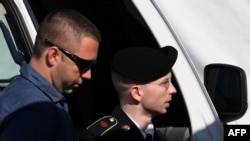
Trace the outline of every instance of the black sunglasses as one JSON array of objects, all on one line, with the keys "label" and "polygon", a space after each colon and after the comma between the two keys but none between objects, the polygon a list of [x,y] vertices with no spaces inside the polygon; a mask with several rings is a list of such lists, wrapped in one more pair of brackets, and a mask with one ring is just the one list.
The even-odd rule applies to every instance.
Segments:
[{"label": "black sunglasses", "polygon": [[46,39],[45,40],[45,44],[48,46],[55,46],[64,54],[74,62],[75,62],[75,63],[79,68],[80,69],[84,71],[86,71],[90,69],[96,62],[96,60],[89,60],[83,59],[79,57],[64,49],[57,45]]}]

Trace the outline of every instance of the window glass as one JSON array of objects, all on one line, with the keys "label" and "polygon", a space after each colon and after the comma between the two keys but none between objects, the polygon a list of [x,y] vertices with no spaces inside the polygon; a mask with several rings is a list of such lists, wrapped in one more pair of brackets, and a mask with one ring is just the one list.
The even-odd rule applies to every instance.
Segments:
[{"label": "window glass", "polygon": [[0,29],[0,87],[4,87],[8,85],[12,77],[18,74],[19,74],[19,70],[20,66],[15,63],[12,57],[7,44],[6,38],[4,36],[2,28],[3,25],[9,29],[9,27],[5,18],[3,18],[2,20],[1,18],[2,25]]}]

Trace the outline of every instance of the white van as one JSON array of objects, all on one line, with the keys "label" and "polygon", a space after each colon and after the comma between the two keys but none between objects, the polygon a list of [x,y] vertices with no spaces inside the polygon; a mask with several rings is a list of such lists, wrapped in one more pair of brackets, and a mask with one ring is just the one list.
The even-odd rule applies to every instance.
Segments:
[{"label": "white van", "polygon": [[[232,1],[234,0],[191,0],[187,1],[181,0],[90,0],[52,0],[48,1],[40,0],[0,0],[0,86],[0,90],[7,86],[13,77],[19,73],[19,65],[22,60],[28,61],[32,50],[38,24],[45,15],[50,11],[56,8],[72,8],[78,10],[95,23],[100,30],[102,35],[102,41],[100,48],[97,64],[93,70],[93,79],[85,84],[71,96],[67,97],[70,105],[72,118],[77,128],[81,128],[85,127],[100,117],[109,114],[118,101],[114,90],[111,84],[110,76],[109,63],[114,53],[119,50],[126,47],[135,46],[162,47],[168,45],[175,47],[179,53],[177,61],[173,69],[174,78],[173,82],[177,89],[178,94],[173,97],[173,100],[167,114],[156,118],[154,122],[157,128],[165,134],[169,141],[183,141],[187,140],[198,141],[224,141],[224,129],[225,125],[250,125],[249,94],[247,89],[250,85],[246,82],[250,80],[250,63],[249,59],[250,49],[250,6],[249,0]],[[248,129],[246,133],[250,134]]]}]

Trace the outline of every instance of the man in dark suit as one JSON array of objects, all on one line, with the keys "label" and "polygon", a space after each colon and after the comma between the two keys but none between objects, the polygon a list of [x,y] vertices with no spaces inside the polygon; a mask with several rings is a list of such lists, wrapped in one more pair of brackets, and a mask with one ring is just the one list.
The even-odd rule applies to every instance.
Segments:
[{"label": "man in dark suit", "polygon": [[155,49],[144,47],[132,47],[124,49],[116,53],[111,63],[112,72],[111,73],[113,85],[119,97],[119,104],[114,109],[110,116],[106,116],[98,120],[87,128],[94,136],[97,136],[98,140],[103,141],[113,140],[118,141],[143,141],[148,140],[148,135],[151,135],[151,141],[166,141],[166,138],[159,133],[154,127],[152,120],[153,117],[167,113],[167,108],[171,105],[168,103],[172,100],[172,95],[176,93],[176,89],[171,82],[172,75],[171,70],[177,58],[177,50],[172,47],[168,46],[159,49]]}]

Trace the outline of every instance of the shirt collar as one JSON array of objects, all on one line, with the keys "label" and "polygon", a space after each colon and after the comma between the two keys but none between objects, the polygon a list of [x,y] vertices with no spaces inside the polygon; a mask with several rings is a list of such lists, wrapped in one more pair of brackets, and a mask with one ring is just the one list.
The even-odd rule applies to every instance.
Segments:
[{"label": "shirt collar", "polygon": [[152,123],[151,123],[147,126],[147,130],[146,128],[145,132],[151,134],[153,137],[154,133],[154,127]]},{"label": "shirt collar", "polygon": [[53,85],[34,69],[29,65],[25,62],[23,62],[20,70],[21,76],[22,76],[32,83],[39,89],[44,92],[44,93],[52,102],[57,103],[61,100],[64,99],[64,96],[57,91],[54,87]]},{"label": "shirt collar", "polygon": [[128,116],[137,127],[140,131],[143,137],[144,137],[145,139],[147,134],[151,134],[153,137],[154,133],[154,125],[152,123],[148,124],[148,125],[145,131],[140,128],[138,123]]}]

